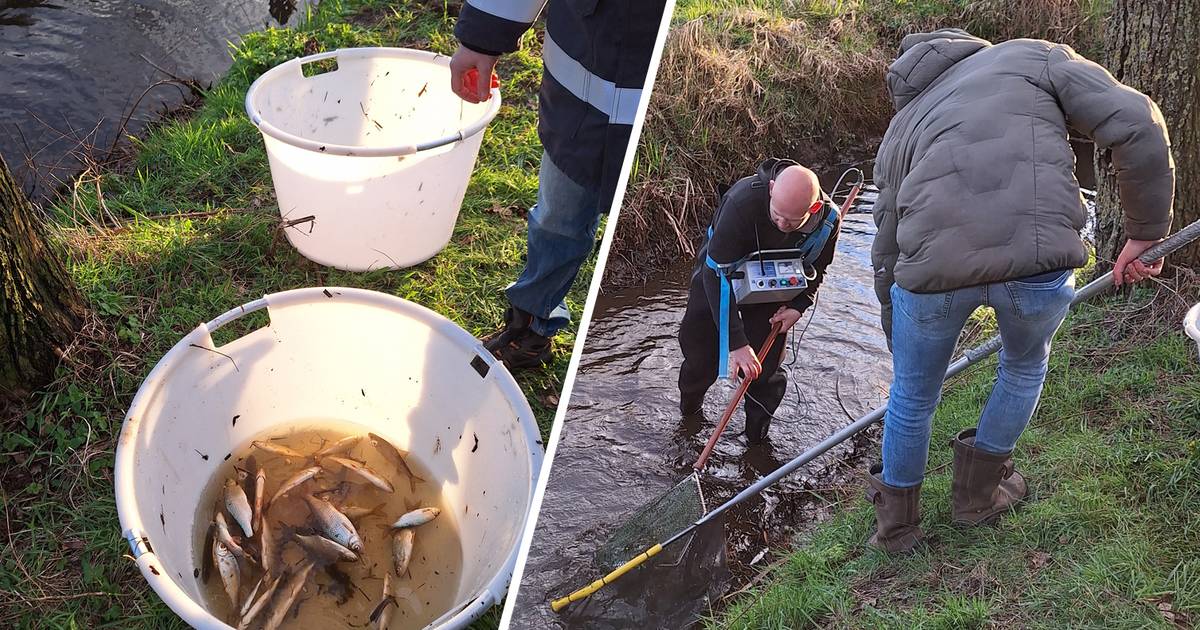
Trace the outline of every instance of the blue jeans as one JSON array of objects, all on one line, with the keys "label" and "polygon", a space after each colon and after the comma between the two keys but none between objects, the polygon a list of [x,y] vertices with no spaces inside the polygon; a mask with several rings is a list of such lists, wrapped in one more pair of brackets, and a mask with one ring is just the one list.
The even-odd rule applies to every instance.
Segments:
[{"label": "blue jeans", "polygon": [[534,316],[530,328],[537,334],[549,337],[570,323],[570,313],[564,301],[581,267],[592,251],[601,213],[598,207],[598,190],[586,188],[577,184],[552,163],[548,155],[544,153],[541,161],[537,202],[529,214],[527,242],[528,250],[526,265],[517,280],[506,289],[508,300],[514,306]]},{"label": "blue jeans", "polygon": [[980,417],[975,446],[990,453],[1009,453],[1028,423],[1039,400],[1048,365],[1051,340],[1065,318],[1074,295],[1074,272],[1065,270],[1061,275],[1036,278],[1042,282],[1010,281],[959,289],[942,293],[913,293],[893,284],[891,291],[893,306],[893,378],[884,423],[882,451],[884,483],[896,487],[910,487],[923,482],[932,430],[932,419],[940,397],[944,376],[958,337],[969,316],[981,305],[994,308],[1003,342],[995,384]]}]

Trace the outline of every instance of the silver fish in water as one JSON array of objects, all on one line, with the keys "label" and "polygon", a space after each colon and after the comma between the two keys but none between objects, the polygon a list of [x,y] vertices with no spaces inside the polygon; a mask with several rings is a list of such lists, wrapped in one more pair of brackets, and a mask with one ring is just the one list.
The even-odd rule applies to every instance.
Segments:
[{"label": "silver fish in water", "polygon": [[257,532],[262,526],[264,516],[263,512],[266,478],[265,470],[260,466],[256,469],[255,484],[254,502],[252,518],[252,526]]},{"label": "silver fish in water", "polygon": [[415,486],[417,481],[426,481],[415,475],[408,466],[404,458],[404,454],[389,442],[378,435],[374,433],[368,433],[372,445],[396,468],[402,471],[409,478],[410,486],[410,491],[415,492]]},{"label": "silver fish in water", "polygon": [[277,455],[284,457],[296,459],[307,459],[307,456],[286,446],[275,444],[267,439],[262,441],[256,441],[252,442],[252,447]]},{"label": "silver fish in water", "polygon": [[390,623],[394,611],[393,607],[398,605],[395,598],[392,593],[391,582],[391,574],[385,571],[382,599],[370,615],[369,619],[375,626],[377,630],[386,630]]},{"label": "silver fish in water", "polygon": [[323,470],[318,466],[314,466],[302,470],[286,480],[279,488],[267,503],[268,506],[272,505],[275,501],[281,497],[305,482],[313,478]]},{"label": "silver fish in water", "polygon": [[229,530],[227,521],[223,513],[218,510],[214,517],[214,521],[216,528],[216,537],[221,542],[236,556],[240,558],[245,556],[245,552],[240,545],[237,544]]},{"label": "silver fish in water", "polygon": [[427,507],[414,510],[407,513],[400,517],[392,526],[394,528],[408,528],[420,526],[433,520],[439,515],[441,510],[435,507]]},{"label": "silver fish in water", "polygon": [[[242,630],[248,628],[253,621],[265,608],[267,604],[272,598],[281,580],[282,575],[277,575],[270,579],[270,582],[260,596],[251,604],[249,598],[247,601],[248,606],[243,606],[243,610],[241,618],[237,629]],[[265,573],[262,579],[266,580],[269,576]]]},{"label": "silver fish in water", "polygon": [[259,532],[260,564],[267,574],[274,574],[276,566],[275,563],[276,552],[275,539],[273,531],[269,524],[264,522]]},{"label": "silver fish in water", "polygon": [[361,439],[361,435],[344,437],[333,444],[317,452],[314,456],[317,459],[332,455],[344,454],[355,446]]},{"label": "silver fish in water", "polygon": [[381,511],[385,504],[381,504],[373,508],[368,508],[356,506],[341,506],[340,511],[352,521],[356,521],[367,516],[381,514]]},{"label": "silver fish in water", "polygon": [[329,538],[356,553],[360,553],[362,549],[362,541],[353,525],[347,517],[327,502],[315,498],[307,495],[305,499],[322,532]]},{"label": "silver fish in water", "polygon": [[352,472],[369,483],[382,490],[389,493],[395,492],[392,484],[370,468],[364,463],[346,458],[335,456],[322,457],[322,461],[332,461]]},{"label": "silver fish in water", "polygon": [[298,595],[313,570],[314,564],[308,561],[289,579],[276,599],[277,603],[271,614],[263,626],[263,630],[276,630],[293,606]]},{"label": "silver fish in water", "polygon": [[402,577],[408,570],[412,557],[415,539],[415,530],[410,528],[393,531],[392,540],[392,549],[395,572],[398,577]]},{"label": "silver fish in water", "polygon": [[212,547],[213,562],[220,576],[223,587],[231,602],[234,610],[239,610],[240,570],[236,556],[219,540],[215,540]]},{"label": "silver fish in water", "polygon": [[254,532],[251,520],[252,512],[249,501],[244,491],[239,483],[232,479],[228,479],[225,484],[224,493],[224,500],[226,508],[247,536],[253,536]]},{"label": "silver fish in water", "polygon": [[321,560],[328,561],[333,560],[354,562],[358,560],[358,556],[355,552],[336,542],[322,536],[313,536],[296,534],[294,536],[298,543],[308,551],[316,556]]}]

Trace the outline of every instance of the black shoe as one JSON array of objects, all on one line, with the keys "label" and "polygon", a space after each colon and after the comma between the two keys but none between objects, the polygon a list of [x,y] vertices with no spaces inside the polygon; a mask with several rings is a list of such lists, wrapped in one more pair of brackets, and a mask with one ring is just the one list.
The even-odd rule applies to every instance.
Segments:
[{"label": "black shoe", "polygon": [[511,306],[505,310],[504,319],[504,325],[497,331],[482,339],[485,349],[495,354],[497,350],[523,335],[528,331],[533,319],[532,315],[515,307]]},{"label": "black shoe", "polygon": [[753,445],[766,443],[769,439],[768,434],[771,420],[771,416],[761,417],[756,414],[746,416],[744,434],[749,444]]},{"label": "black shoe", "polygon": [[484,347],[504,363],[507,368],[512,371],[529,368],[539,368],[549,363],[552,358],[552,339],[538,334],[529,328],[533,315],[511,306],[505,313],[506,324],[503,328],[484,339]]}]

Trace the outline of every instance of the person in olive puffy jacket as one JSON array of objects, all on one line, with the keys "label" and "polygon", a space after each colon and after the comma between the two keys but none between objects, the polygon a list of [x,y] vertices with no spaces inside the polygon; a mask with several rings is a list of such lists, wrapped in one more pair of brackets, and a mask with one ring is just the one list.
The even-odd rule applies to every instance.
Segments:
[{"label": "person in olive puffy jacket", "polygon": [[905,37],[885,80],[897,111],[879,147],[874,175],[881,194],[873,212],[879,230],[871,252],[883,325],[892,351],[894,373],[884,425],[881,463],[870,470],[867,497],[875,506],[877,529],[869,543],[889,551],[908,551],[921,540],[919,497],[927,461],[932,419],[955,343],[969,315],[981,305],[994,308],[1003,342],[996,382],[976,427],[953,438],[953,520],[968,524],[990,523],[1026,496],[1027,484],[1013,466],[1012,453],[1037,404],[1046,374],[1052,337],[1064,320],[1074,294],[1074,271],[1089,259],[1080,232],[1087,221],[1068,140],[1068,128],[1094,139],[1098,151],[1111,151],[1128,239],[1113,268],[1117,285],[1158,275],[1163,261],[1147,266],[1135,258],[1169,233],[1175,174],[1165,122],[1158,108],[1148,97],[1118,82],[1110,73],[1061,44],[1023,38],[994,45],[955,28]]}]

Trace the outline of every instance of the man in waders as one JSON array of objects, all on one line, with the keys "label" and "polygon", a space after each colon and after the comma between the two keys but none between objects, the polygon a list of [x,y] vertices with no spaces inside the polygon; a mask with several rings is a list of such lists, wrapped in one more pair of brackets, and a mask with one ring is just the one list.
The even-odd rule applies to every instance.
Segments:
[{"label": "man in waders", "polygon": [[[618,2],[610,0],[549,0],[542,51],[544,70],[539,97],[539,136],[543,145],[537,201],[529,214],[526,265],[516,281],[505,290],[509,303],[503,327],[485,339],[485,347],[512,369],[538,367],[550,361],[553,336],[571,321],[564,299],[592,248],[600,218],[611,206],[665,5],[665,0]],[[452,87],[462,99],[476,104],[489,98],[489,80],[499,55],[517,50],[520,38],[542,10],[548,0],[466,0],[454,29],[460,45],[450,62]]]},{"label": "man in waders", "polygon": [[1074,295],[1074,269],[1085,265],[1089,255],[1079,233],[1088,219],[1076,180],[1068,127],[1093,139],[1098,150],[1111,152],[1128,239],[1113,268],[1116,285],[1158,275],[1163,261],[1147,266],[1135,258],[1169,233],[1174,183],[1173,166],[1165,124],[1158,106],[1067,46],[1039,40],[1013,40],[995,45],[955,29],[906,36],[885,80],[897,111],[879,148],[874,174],[880,193],[873,212],[878,229],[872,253],[876,291],[882,307],[882,321],[893,355],[893,378],[884,423],[881,463],[870,470],[867,497],[874,505],[878,529],[869,544],[895,553],[911,550],[922,538],[919,498],[928,456],[932,420],[956,340],[968,317],[980,306],[993,307],[1003,341],[996,381],[976,427],[959,432],[953,440],[952,519],[970,526],[992,522],[1027,495],[1027,481],[1014,468],[1012,453],[1039,400],[1048,365],[1052,337],[1063,321]]},{"label": "man in waders", "polygon": [[[813,303],[827,267],[832,261],[836,245],[839,217],[835,208],[823,199],[816,174],[792,161],[772,158],[761,163],[756,174],[737,181],[722,197],[706,242],[698,253],[691,280],[689,299],[679,332],[679,341],[684,357],[679,376],[680,408],[685,418],[699,413],[707,390],[718,377],[725,360],[720,349],[727,348],[727,373],[753,379],[743,406],[746,414],[745,437],[751,445],[765,442],[772,416],[785,394],[787,382],[779,367],[785,343],[776,343],[760,364],[756,354],[777,321],[785,335]],[[759,250],[802,249],[805,253],[807,288],[786,303],[762,303],[738,305],[722,297],[723,288],[727,293],[732,266]],[[723,343],[721,321],[726,321]]]}]

